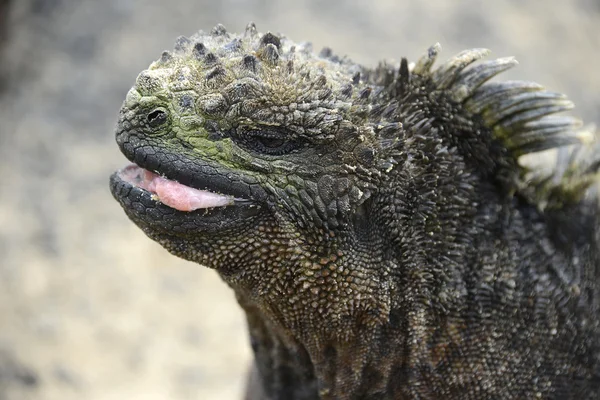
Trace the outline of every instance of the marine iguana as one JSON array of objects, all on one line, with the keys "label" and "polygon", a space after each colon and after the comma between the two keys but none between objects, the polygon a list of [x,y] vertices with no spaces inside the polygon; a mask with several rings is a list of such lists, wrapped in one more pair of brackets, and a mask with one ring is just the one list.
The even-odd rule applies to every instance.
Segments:
[{"label": "marine iguana", "polygon": [[[596,187],[600,157],[593,132],[581,128],[577,118],[553,115],[573,107],[566,97],[529,82],[487,82],[517,63],[512,57],[475,63],[489,53],[484,49],[465,50],[434,69],[440,46],[435,44],[413,65],[403,58],[398,65],[382,62],[375,69],[358,65],[326,48],[316,55],[308,43],[295,43],[280,34],[260,34],[252,22],[241,35],[230,34],[219,24],[211,32],[178,38],[173,52],[166,52],[139,75],[122,106],[116,134],[118,147],[133,164],[111,176],[111,191],[134,223],[174,255],[215,269],[235,293],[247,319],[261,393],[248,398],[287,399],[543,399],[598,398],[600,394],[599,215]],[[531,170],[518,162],[522,155],[561,147],[554,171]]]}]

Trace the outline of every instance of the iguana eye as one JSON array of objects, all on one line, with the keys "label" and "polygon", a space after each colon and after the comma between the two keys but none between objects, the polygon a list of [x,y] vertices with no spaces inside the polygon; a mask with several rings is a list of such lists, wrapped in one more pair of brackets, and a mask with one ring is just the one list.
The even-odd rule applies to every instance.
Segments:
[{"label": "iguana eye", "polygon": [[281,147],[286,143],[284,139],[279,138],[259,137],[255,139],[260,142],[265,148],[274,149],[280,148]]},{"label": "iguana eye", "polygon": [[244,131],[237,134],[235,138],[238,144],[252,151],[259,153],[271,155],[281,155],[289,153],[302,147],[302,143],[299,139],[287,137],[291,135],[275,131]]},{"label": "iguana eye", "polygon": [[150,126],[153,127],[157,127],[163,124],[167,121],[167,116],[168,118],[166,111],[163,109],[155,109],[147,115],[147,120]]}]

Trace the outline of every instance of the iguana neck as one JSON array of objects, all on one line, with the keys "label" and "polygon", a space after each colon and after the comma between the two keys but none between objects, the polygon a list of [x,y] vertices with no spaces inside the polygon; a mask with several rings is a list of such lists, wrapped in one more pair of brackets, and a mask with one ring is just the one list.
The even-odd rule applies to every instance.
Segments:
[{"label": "iguana neck", "polygon": [[406,374],[406,360],[398,356],[406,353],[407,325],[394,313],[389,324],[353,332],[344,339],[319,336],[318,331],[309,343],[304,343],[281,326],[275,324],[257,307],[238,295],[238,300],[246,312],[252,347],[255,355],[255,362],[264,391],[269,399],[277,399],[296,400],[374,398],[392,393],[399,398]]},{"label": "iguana neck", "polygon": [[[341,271],[337,280],[329,274],[329,284],[337,287],[336,297],[331,297],[325,309],[310,306],[322,295],[315,288],[326,290],[323,286],[308,287],[305,291],[304,275],[294,272],[288,282],[280,278],[281,290],[289,294],[269,302],[264,289],[255,286],[251,292],[244,286],[238,286],[232,276],[221,275],[235,291],[238,301],[246,313],[257,369],[268,398],[292,400],[375,398],[393,393],[396,399],[406,385],[402,377],[408,377],[407,366],[408,342],[416,338],[411,332],[410,322],[416,328],[423,325],[424,311],[411,299],[406,299],[400,289],[409,294],[415,293],[415,287],[408,291],[389,271],[398,271],[390,233],[381,221],[389,219],[393,208],[382,206],[383,198],[373,198],[364,204],[364,209],[352,222],[352,231],[339,235],[324,252],[338,255],[323,265],[323,271]],[[295,297],[294,302],[310,305],[299,308],[298,314],[291,312],[285,303]],[[375,271],[367,281],[356,284],[348,277],[360,280],[363,272],[371,268]],[[301,268],[291,263],[278,266],[278,269],[296,271]],[[266,276],[263,281],[271,280]],[[349,269],[351,273],[343,275]]]}]

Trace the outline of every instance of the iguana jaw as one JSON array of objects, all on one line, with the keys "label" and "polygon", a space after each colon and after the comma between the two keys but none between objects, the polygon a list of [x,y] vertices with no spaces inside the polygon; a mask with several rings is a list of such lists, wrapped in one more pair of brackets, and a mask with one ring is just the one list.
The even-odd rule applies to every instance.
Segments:
[{"label": "iguana jaw", "polygon": [[210,208],[201,208],[190,211],[180,211],[164,204],[150,191],[132,183],[123,176],[123,169],[114,173],[110,179],[110,186],[112,194],[121,205],[129,217],[144,230],[158,231],[175,235],[187,236],[191,233],[206,232],[219,232],[237,225],[239,223],[247,223],[249,219],[260,214],[262,210],[259,204],[249,201],[238,201],[232,200],[231,204],[225,206]]},{"label": "iguana jaw", "polygon": [[[167,233],[186,235],[200,231],[217,232],[235,226],[239,223],[248,223],[248,219],[259,214],[265,210],[266,195],[258,184],[251,185],[238,178],[237,174],[199,159],[195,154],[188,153],[183,149],[178,149],[178,154],[172,154],[157,143],[149,141],[134,131],[130,132],[118,131],[117,140],[124,155],[134,164],[114,173],[110,180],[111,192],[124,209],[130,218],[144,229],[157,230]],[[201,202],[188,207],[182,204],[182,200],[198,194]],[[166,198],[176,190],[183,191],[185,195],[177,195],[170,201]],[[157,188],[157,181],[167,186],[166,193]],[[161,193],[165,201],[160,201]]]}]

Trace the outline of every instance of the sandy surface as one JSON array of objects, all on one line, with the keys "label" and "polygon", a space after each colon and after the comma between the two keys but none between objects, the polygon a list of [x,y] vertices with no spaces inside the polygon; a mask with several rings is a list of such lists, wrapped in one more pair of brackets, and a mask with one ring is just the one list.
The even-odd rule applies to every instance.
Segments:
[{"label": "sandy surface", "polygon": [[232,31],[240,31],[252,19],[262,31],[282,31],[295,41],[311,40],[317,49],[325,45],[358,61],[372,65],[380,58],[397,59],[404,55],[414,60],[427,46],[440,40],[444,48],[443,59],[466,47],[489,47],[496,56],[515,55],[522,64],[506,78],[533,79],[568,95],[579,105],[575,113],[589,122],[600,122],[600,8],[595,0],[566,1],[533,1],[461,2],[459,7],[443,1],[378,1],[376,6],[360,1],[297,1],[237,0],[215,1],[155,0],[12,0],[4,48],[0,56],[0,315],[0,400],[141,399],[239,399],[250,355],[243,318],[230,291],[211,270],[176,259],[144,236],[125,216],[108,191],[108,175],[125,162],[114,143],[113,131],[119,106],[136,75],[173,43],[175,37],[223,23]]}]

